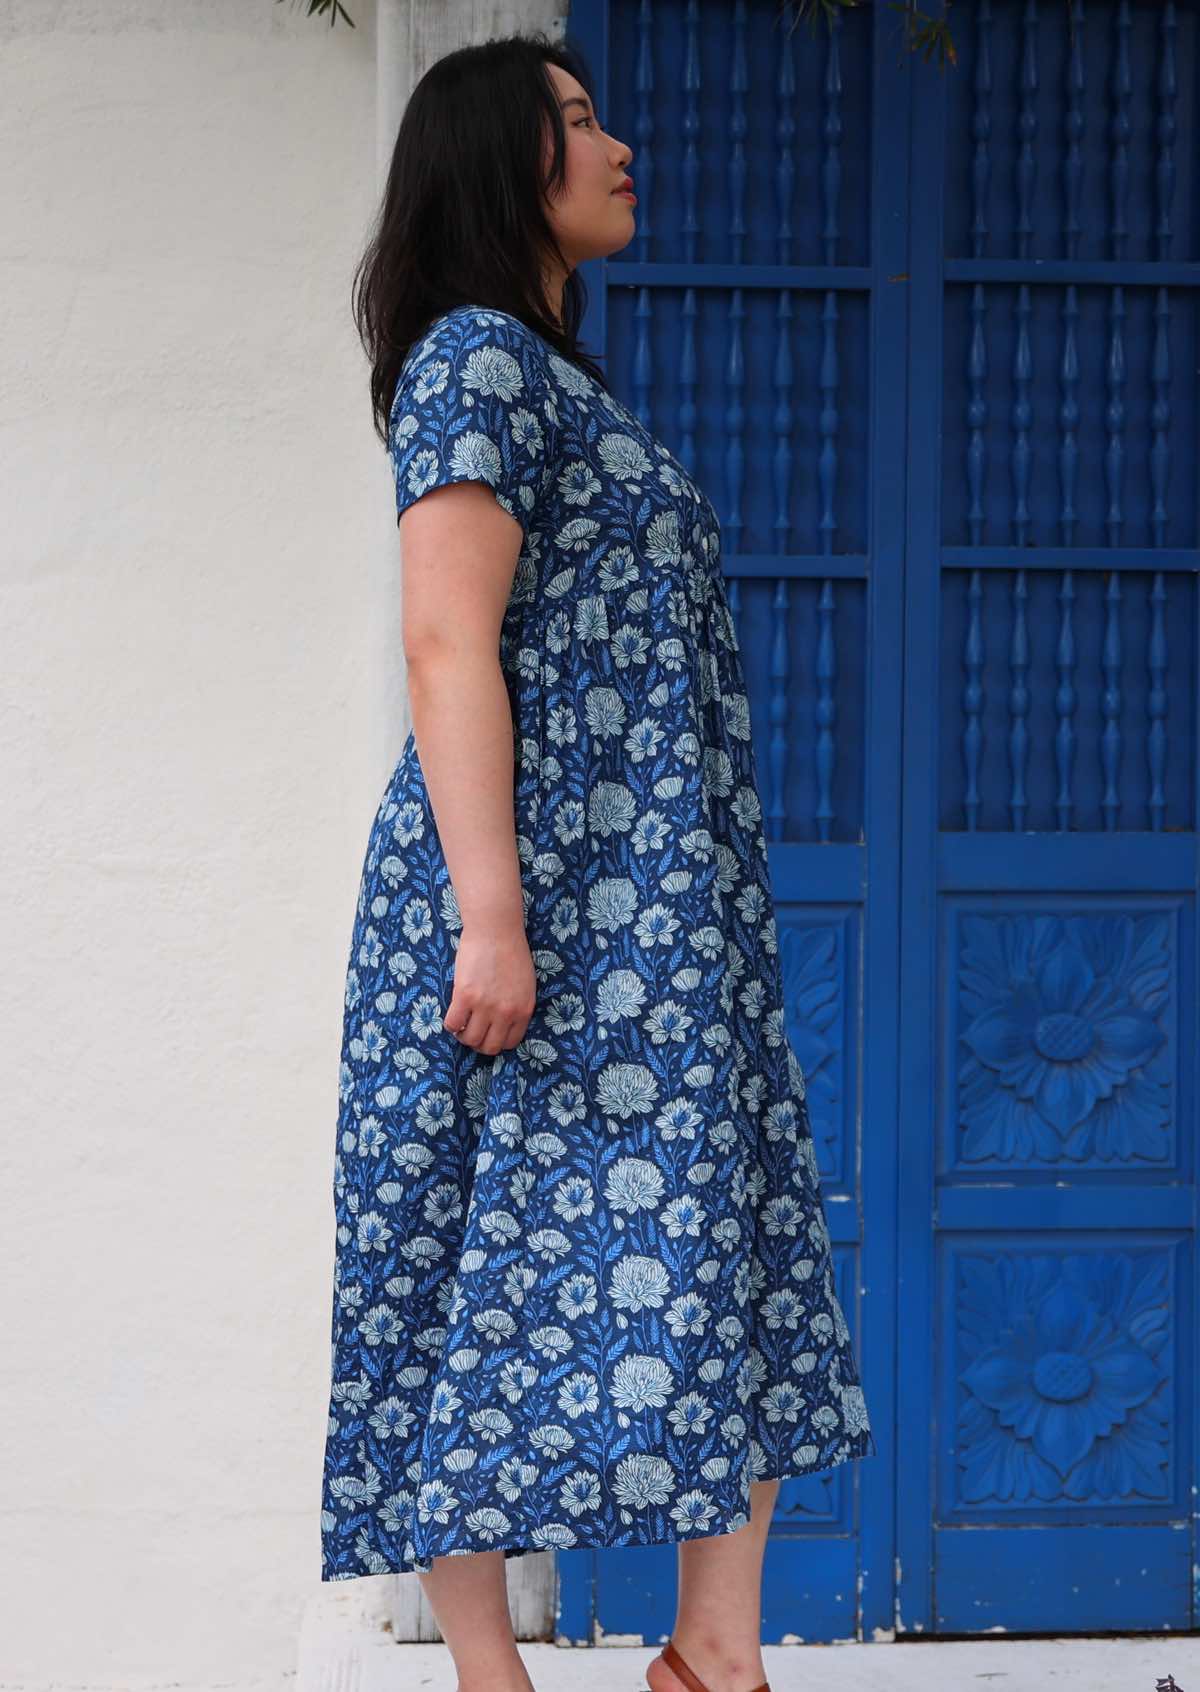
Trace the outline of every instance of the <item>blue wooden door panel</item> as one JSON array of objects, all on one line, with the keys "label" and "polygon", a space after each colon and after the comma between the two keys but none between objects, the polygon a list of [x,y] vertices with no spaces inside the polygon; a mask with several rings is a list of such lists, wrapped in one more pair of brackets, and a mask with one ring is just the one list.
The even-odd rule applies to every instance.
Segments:
[{"label": "blue wooden door panel", "polygon": [[1177,1629],[1194,1625],[1197,744],[1197,18],[1195,5],[1040,5],[1004,2],[955,12],[961,72],[945,80],[918,70],[912,146],[913,198],[910,359],[928,378],[910,383],[901,976],[901,1217],[929,1222],[899,1229],[899,1322],[915,1339],[898,1379],[899,1429],[921,1430],[898,1469],[898,1616],[906,1631]]},{"label": "blue wooden door panel", "polygon": [[[1200,477],[1200,151],[1197,147],[1198,2],[984,0],[950,14],[960,61],[946,76],[903,50],[889,6],[849,10],[829,32],[788,31],[775,0],[575,0],[568,26],[594,68],[601,118],[634,146],[638,231],[626,251],[583,268],[592,295],[585,339],[606,354],[613,385],[700,478],[721,515],[726,575],[746,664],[792,1038],[806,1074],[842,1302],[854,1334],[880,1455],[783,1488],[766,1557],[763,1638],[834,1639],[883,1633],[1182,1628],[1196,1625],[1196,1135],[1200,1000],[1195,926],[1200,798]],[[673,1621],[675,1547],[560,1554],[560,1638],[662,1640]]]},{"label": "blue wooden door panel", "polygon": [[[724,568],[744,659],[778,921],[790,1035],[805,1073],[840,1298],[854,1335],[879,1448],[873,1485],[855,1464],[783,1484],[768,1545],[762,1618],[765,1640],[854,1638],[891,1625],[893,1596],[894,1241],[897,1123],[896,997],[905,454],[908,75],[897,65],[890,14],[848,13],[830,34],[789,28],[773,0],[576,3],[568,22],[596,74],[598,108],[607,128],[631,142],[639,197],[636,236],[625,251],[583,269],[591,294],[586,341],[606,353],[612,384],[704,485],[721,516]],[[560,1638],[665,1639],[672,1623],[677,1551],[671,1546],[560,1555]]]}]

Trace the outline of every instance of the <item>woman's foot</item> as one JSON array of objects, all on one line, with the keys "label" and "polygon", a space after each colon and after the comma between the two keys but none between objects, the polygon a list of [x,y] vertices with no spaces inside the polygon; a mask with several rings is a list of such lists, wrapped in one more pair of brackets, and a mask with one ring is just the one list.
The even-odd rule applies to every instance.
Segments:
[{"label": "woman's foot", "polygon": [[731,1659],[714,1644],[699,1640],[683,1644],[672,1636],[672,1642],[687,1667],[699,1682],[698,1686],[675,1671],[661,1654],[652,1660],[645,1671],[649,1692],[756,1692],[766,1683],[766,1673],[760,1653],[753,1661]]}]

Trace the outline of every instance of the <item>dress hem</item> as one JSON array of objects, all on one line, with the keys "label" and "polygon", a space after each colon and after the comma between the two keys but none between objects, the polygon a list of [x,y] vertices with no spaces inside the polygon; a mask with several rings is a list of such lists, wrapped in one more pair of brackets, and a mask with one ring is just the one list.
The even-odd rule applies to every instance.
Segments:
[{"label": "dress hem", "polygon": [[[739,1531],[728,1526],[728,1517],[702,1528],[679,1526],[676,1531],[652,1540],[616,1540],[611,1537],[580,1538],[571,1546],[543,1546],[530,1543],[527,1536],[512,1536],[487,1546],[480,1545],[433,1553],[426,1559],[401,1559],[385,1568],[336,1571],[322,1567],[321,1583],[415,1572],[431,1573],[433,1559],[448,1556],[464,1556],[500,1550],[508,1557],[543,1551],[564,1552],[612,1548],[633,1549],[645,1546],[679,1543]],[[827,1472],[851,1460],[879,1455],[872,1430],[865,1429],[847,1444],[846,1449],[830,1461],[804,1468],[786,1468],[782,1472],[754,1477],[756,1481],[800,1479]]]}]

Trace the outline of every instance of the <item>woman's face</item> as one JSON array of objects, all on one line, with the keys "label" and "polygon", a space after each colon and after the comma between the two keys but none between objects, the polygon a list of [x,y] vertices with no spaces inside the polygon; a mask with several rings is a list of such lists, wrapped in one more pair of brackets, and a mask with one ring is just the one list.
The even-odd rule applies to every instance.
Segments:
[{"label": "woman's face", "polygon": [[625,177],[633,151],[628,145],[606,134],[587,94],[576,78],[552,63],[547,67],[558,92],[566,138],[565,187],[559,198],[548,203],[548,214],[563,252],[572,268],[583,260],[604,257],[625,247],[635,234],[635,205],[629,195],[616,192]]}]

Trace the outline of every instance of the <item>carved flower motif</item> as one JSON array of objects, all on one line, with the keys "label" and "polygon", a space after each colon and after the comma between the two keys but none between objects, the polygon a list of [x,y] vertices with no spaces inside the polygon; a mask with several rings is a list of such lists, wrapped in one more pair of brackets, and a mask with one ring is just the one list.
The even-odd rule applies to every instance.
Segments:
[{"label": "carved flower motif", "polygon": [[1168,1153],[1169,1081],[1151,1065],[1167,1038],[1155,1019],[1169,996],[1168,919],[1157,913],[1137,920],[1130,917],[1028,915],[1006,918],[967,915],[962,918],[959,969],[962,1042],[970,1053],[959,1075],[959,1113],[965,1131],[962,1154],[968,1160],[1150,1159],[1162,1160]]},{"label": "carved flower motif", "polygon": [[965,1500],[1137,1495],[1162,1497],[1166,1450],[1162,1418],[1148,1402],[1167,1378],[1156,1357],[1166,1333],[1166,1261],[1161,1253],[1140,1254],[965,1258],[960,1265],[959,1346],[970,1359],[958,1376],[971,1394],[960,1417],[959,1461],[964,1471],[962,1489]]}]

